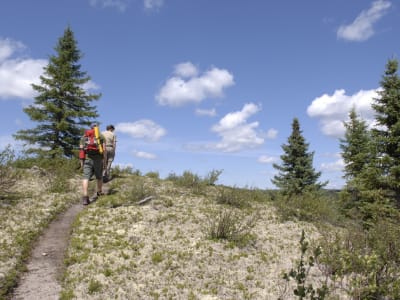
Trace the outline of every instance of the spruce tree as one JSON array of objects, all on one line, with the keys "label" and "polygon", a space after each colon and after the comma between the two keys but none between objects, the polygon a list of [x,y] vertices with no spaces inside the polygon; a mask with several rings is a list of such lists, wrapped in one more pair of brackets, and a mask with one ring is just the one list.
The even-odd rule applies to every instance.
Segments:
[{"label": "spruce tree", "polygon": [[375,115],[378,127],[373,130],[374,138],[376,141],[378,157],[380,160],[381,188],[385,189],[392,193],[396,204],[400,208],[400,79],[397,73],[398,69],[398,60],[390,59],[387,64],[385,72],[380,83],[381,88],[378,92],[379,97],[375,98],[372,106],[376,113]]},{"label": "spruce tree", "polygon": [[371,160],[371,138],[365,121],[360,118],[357,114],[353,106],[349,114],[349,121],[344,123],[346,131],[343,139],[340,139],[340,147],[342,151],[341,154],[345,164],[343,177],[349,181],[357,177]]},{"label": "spruce tree", "polygon": [[44,69],[44,74],[40,77],[41,85],[32,84],[33,89],[39,94],[34,98],[34,103],[28,107],[24,108],[24,112],[29,116],[31,120],[39,124],[34,128],[19,131],[13,136],[18,140],[24,141],[29,148],[25,149],[27,153],[47,157],[65,156],[70,157],[73,155],[73,148],[77,146],[81,135],[84,128],[90,125],[98,115],[96,107],[91,103],[100,98],[101,94],[90,94],[84,89],[84,85],[91,79],[86,72],[82,71],[79,62],[82,56],[75,39],[74,34],[69,26],[64,31],[63,36],[59,38],[58,42],[55,48],[56,55],[50,56],[48,65]]},{"label": "spruce tree", "polygon": [[322,172],[316,172],[313,166],[313,160],[314,152],[308,152],[309,145],[303,136],[298,119],[294,117],[292,125],[292,132],[288,139],[287,144],[282,145],[282,147],[284,154],[280,156],[282,163],[281,165],[273,164],[273,167],[279,171],[278,175],[275,175],[271,181],[286,195],[300,195],[312,190],[318,190],[327,184],[327,182],[323,183],[319,183],[317,182]]}]

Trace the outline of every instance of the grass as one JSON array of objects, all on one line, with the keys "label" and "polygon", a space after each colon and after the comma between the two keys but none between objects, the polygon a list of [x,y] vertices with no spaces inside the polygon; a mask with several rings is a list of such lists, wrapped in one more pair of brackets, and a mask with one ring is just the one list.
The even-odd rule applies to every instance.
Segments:
[{"label": "grass", "polygon": [[[101,198],[80,213],[74,223],[69,247],[65,257],[65,268],[60,299],[93,299],[97,297],[129,299],[141,297],[145,299],[200,299],[207,296],[223,299],[277,299],[286,285],[281,275],[294,267],[298,256],[298,240],[303,229],[308,233],[313,245],[320,241],[322,228],[325,237],[336,232],[343,232],[344,228],[334,227],[341,222],[336,209],[336,198],[332,196],[306,195],[302,198],[286,199],[275,193],[254,189],[243,189],[214,185],[218,172],[201,177],[188,171],[162,180],[156,172],[150,172],[143,176],[138,171],[120,169],[109,184],[111,193]],[[50,192],[52,181],[46,181],[39,168],[32,171],[25,170],[26,174],[20,182],[22,196],[0,207],[0,224],[7,239],[0,239],[0,254],[2,279],[1,296],[6,295],[15,283],[24,266],[23,262],[29,253],[33,242],[53,217],[78,198],[79,188],[74,192],[62,193]],[[362,240],[381,245],[379,249],[398,249],[396,224],[384,224],[373,232],[374,236],[333,239],[325,242],[325,250],[318,259],[319,269],[309,276],[315,288],[317,281],[332,273],[332,269],[342,266],[339,254],[348,249],[341,246],[344,241],[360,241],[352,247],[361,245]],[[360,260],[370,261],[373,257],[393,259],[397,257],[396,251],[385,252],[387,256],[374,256],[372,252],[360,252]],[[154,197],[144,205],[137,205],[137,201],[150,195]],[[342,299],[350,299],[343,291],[335,290],[336,296]],[[371,265],[369,271],[376,272],[380,265],[376,263]],[[384,239],[393,241],[390,245],[384,243]],[[9,253],[16,253],[17,262]],[[362,263],[345,266],[359,267]],[[395,265],[390,265],[390,270],[396,270]],[[45,196],[40,191],[50,191]],[[399,288],[392,284],[391,289]],[[349,250],[347,256],[352,257]]]}]

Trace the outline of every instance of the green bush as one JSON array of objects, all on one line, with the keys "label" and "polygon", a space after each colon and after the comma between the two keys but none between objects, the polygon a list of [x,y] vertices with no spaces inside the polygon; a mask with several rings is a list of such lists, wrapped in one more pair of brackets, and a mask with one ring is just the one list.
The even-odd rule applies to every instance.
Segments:
[{"label": "green bush", "polygon": [[289,197],[282,195],[277,196],[274,202],[279,215],[284,221],[289,220],[297,220],[311,222],[320,222],[334,224],[338,224],[341,220],[341,216],[339,212],[338,205],[336,201],[317,192],[309,192],[302,195]]},{"label": "green bush", "polygon": [[309,242],[305,238],[305,233],[303,229],[301,236],[300,243],[300,247],[301,253],[300,258],[295,267],[291,269],[288,273],[284,273],[283,277],[288,284],[292,278],[296,281],[296,286],[292,293],[299,299],[323,300],[330,293],[327,286],[324,282],[321,287],[315,288],[312,284],[308,282],[310,270],[314,267],[316,262],[321,254],[321,247],[316,247],[313,251],[312,255],[307,256],[309,251]]},{"label": "green bush", "polygon": [[325,235],[321,245],[323,251],[320,259],[320,263],[327,272],[328,275],[334,280],[347,283],[346,290],[349,296],[355,299],[399,299],[400,291],[400,224],[399,219],[393,218],[382,218],[366,231],[361,225],[349,227],[347,231],[342,235],[338,234],[331,236]]},{"label": "green bush", "polygon": [[244,195],[238,189],[222,188],[220,188],[216,196],[216,202],[219,204],[227,205],[238,208],[242,208],[247,207],[249,206],[249,202],[247,197],[245,197],[249,195]]},{"label": "green bush", "polygon": [[10,196],[11,190],[16,183],[19,177],[19,175],[15,167],[12,166],[15,156],[14,152],[12,151],[11,146],[7,146],[4,150],[0,152],[0,199],[4,199],[8,196]]},{"label": "green bush", "polygon": [[251,233],[252,228],[256,225],[258,219],[257,215],[248,216],[231,209],[227,210],[221,210],[209,216],[209,222],[207,228],[207,235],[210,239],[215,240],[227,240],[234,243],[236,245],[242,247],[246,245],[249,242],[255,238]]}]

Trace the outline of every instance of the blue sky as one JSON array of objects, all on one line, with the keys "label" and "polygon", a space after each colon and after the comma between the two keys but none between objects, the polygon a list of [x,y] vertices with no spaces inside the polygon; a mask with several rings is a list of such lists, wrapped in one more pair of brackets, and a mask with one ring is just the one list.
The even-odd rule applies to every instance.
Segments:
[{"label": "blue sky", "polygon": [[115,164],[129,165],[143,173],[156,170],[162,178],[171,173],[181,174],[185,169],[204,177],[210,170],[223,170],[218,183],[243,187],[273,188],[271,179],[275,173],[272,163],[277,163],[290,133],[293,118],[297,117],[310,151],[314,151],[314,168],[322,172],[321,181],[329,179],[329,188],[340,188],[343,184],[339,140],[343,135],[343,124],[352,106],[371,125],[374,115],[370,105],[376,93],[388,59],[399,59],[400,43],[400,8],[397,2],[388,0],[360,1],[337,0],[333,1],[201,0],[14,0],[0,2],[0,147],[10,144],[19,149],[12,136],[17,130],[35,127],[22,109],[33,102],[34,94],[30,83],[38,83],[49,56],[55,54],[54,47],[68,25],[72,28],[82,54],[81,69],[91,75],[90,92],[103,93],[97,104],[102,130],[109,124],[115,124],[118,143]]}]

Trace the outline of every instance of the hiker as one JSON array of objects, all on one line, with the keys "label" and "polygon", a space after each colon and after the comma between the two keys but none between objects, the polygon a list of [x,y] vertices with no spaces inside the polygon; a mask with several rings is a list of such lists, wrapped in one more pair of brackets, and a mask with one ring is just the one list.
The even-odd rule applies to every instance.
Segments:
[{"label": "hiker", "polygon": [[90,203],[88,192],[89,181],[94,174],[97,181],[97,191],[95,199],[103,194],[102,189],[103,177],[102,179],[103,165],[103,161],[106,150],[105,150],[104,136],[100,134],[97,124],[92,124],[91,129],[85,131],[85,133],[82,137],[80,143],[80,153],[79,157],[83,162],[83,169],[82,192],[83,192],[82,201],[83,205],[88,205]]},{"label": "hiker", "polygon": [[106,127],[106,131],[103,131],[102,134],[104,136],[105,140],[105,148],[106,150],[104,158],[103,177],[103,181],[106,182],[110,180],[111,178],[111,166],[115,156],[116,146],[116,136],[114,133],[115,129],[113,125],[109,125]]}]

